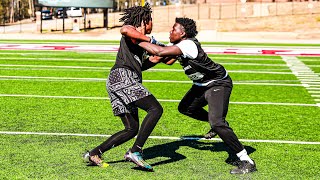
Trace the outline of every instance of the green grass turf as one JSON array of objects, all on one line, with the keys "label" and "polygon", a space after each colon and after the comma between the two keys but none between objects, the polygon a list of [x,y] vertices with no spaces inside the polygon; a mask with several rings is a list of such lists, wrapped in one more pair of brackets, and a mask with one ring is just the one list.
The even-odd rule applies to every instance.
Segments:
[{"label": "green grass turf", "polygon": [[[106,97],[107,95],[105,89],[105,82],[80,82],[60,81],[62,82],[54,81],[32,81],[34,80],[26,81],[16,80],[12,81],[8,80],[2,82],[3,87],[0,91],[1,94],[25,94],[34,95],[67,96],[94,97]],[[232,100],[243,102],[243,101],[256,102],[278,102],[301,103],[314,103],[313,99],[309,95],[304,87],[273,86],[261,85],[249,85],[241,84],[235,86],[232,97]],[[181,99],[191,86],[191,84],[163,83],[157,83],[149,82],[144,84],[157,98],[177,100]],[[167,88],[171,91],[170,95],[166,94]],[[269,94],[268,96],[264,96],[264,94]]]},{"label": "green grass turf", "polygon": [[[229,157],[228,150],[221,141],[184,141],[153,139],[148,139],[144,149],[146,160],[154,166],[155,172],[151,173],[133,169],[135,165],[131,163],[123,161],[123,156],[127,149],[133,144],[132,140],[105,153],[104,158],[111,166],[107,168],[88,167],[81,161],[81,154],[87,149],[91,149],[104,141],[107,137],[42,136],[38,135],[7,135],[1,134],[0,140],[1,146],[0,156],[2,157],[0,177],[4,179],[140,179],[295,179],[318,179],[320,144],[291,144],[243,142],[250,155],[257,162],[258,172],[251,174],[238,176],[230,175],[228,170],[235,168],[224,161]],[[211,55],[216,61],[225,65],[235,83],[231,98],[227,120],[239,138],[247,140],[274,140],[320,142],[320,126],[319,107],[313,106],[266,105],[250,104],[236,104],[232,102],[268,102],[310,104],[316,103],[304,87],[300,86],[280,86],[252,84],[238,84],[236,83],[251,81],[275,84],[300,84],[287,66],[276,66],[284,63],[279,56]],[[70,96],[107,97],[104,80],[92,81],[41,79],[37,77],[107,78],[112,63],[96,62],[100,60],[115,60],[115,53],[85,53],[50,51],[1,51],[0,64],[8,65],[29,63],[34,65],[81,66],[102,67],[94,69],[70,69],[54,67],[16,67],[0,66],[0,76],[30,76],[36,78],[8,80],[4,77],[0,77],[0,94],[30,94],[48,96]],[[0,131],[27,132],[74,133],[85,134],[112,134],[123,128],[121,121],[112,114],[111,106],[109,100],[40,98],[30,97],[0,97]],[[151,136],[169,136],[173,137],[202,135],[210,129],[208,123],[194,120],[179,113],[177,109],[178,102],[161,102],[164,109],[164,114],[154,130]],[[167,99],[180,100],[191,85],[190,80],[182,73],[179,63],[172,66],[156,65],[155,69],[168,69],[181,71],[147,71],[143,73],[144,80],[166,80],[187,81],[187,83],[174,83],[144,82],[145,86],[159,99]],[[247,70],[269,72],[287,72],[287,74],[253,73]],[[52,58],[56,61],[40,59],[22,60],[26,58]],[[62,61],[66,59],[76,59],[85,61]],[[141,121],[146,113],[140,110]],[[308,61],[308,65],[317,65],[312,61]],[[261,65],[250,65],[245,63],[256,63]],[[297,58],[307,60],[306,56]],[[275,66],[265,66],[270,63]],[[242,63],[240,65],[229,63]],[[3,59],[9,57],[14,59]]]},{"label": "green grass turf", "polygon": [[[229,170],[235,168],[224,161],[229,157],[225,146],[220,142],[187,141],[149,140],[145,148],[146,160],[154,166],[155,172],[146,172],[133,169],[135,164],[123,161],[123,155],[126,151],[125,146],[130,146],[134,141],[130,141],[122,146],[115,148],[104,154],[105,161],[109,162],[110,166],[106,168],[88,167],[81,161],[80,157],[83,147],[92,147],[104,140],[104,138],[88,137],[67,137],[20,135],[13,136],[1,135],[0,141],[5,147],[0,154],[3,158],[2,162],[0,166],[2,170],[0,176],[12,179],[164,179],[260,179],[317,179],[318,166],[317,165],[319,157],[320,146],[305,145],[246,143],[245,147],[256,161],[258,165],[258,172],[252,174],[235,176],[228,174]],[[12,162],[17,162],[13,168]],[[16,144],[12,144],[13,140]]]},{"label": "green grass turf", "polygon": [[316,73],[320,73],[320,67],[311,67],[310,69]]},{"label": "green grass turf", "polygon": [[[101,67],[101,69],[81,69],[73,68],[75,69],[65,68],[56,68],[38,67],[34,68],[30,67],[4,67],[0,68],[1,72],[1,76],[24,76],[47,77],[66,77],[89,78],[107,78],[110,71],[110,68]],[[257,71],[253,72],[245,72],[239,71],[234,71],[228,72],[234,81],[255,80],[298,80],[295,76],[289,72],[284,72],[280,71],[277,73],[270,73],[270,71],[264,70]],[[177,69],[174,71],[166,71],[164,74],[164,71],[156,71],[152,69],[143,72],[143,80],[165,80],[190,81],[187,76],[186,77],[181,69]]]},{"label": "green grass turf", "polygon": [[[4,119],[1,128],[2,131],[17,131],[48,132],[80,133],[99,134],[110,134],[114,133],[122,128],[122,123],[118,118],[113,116],[110,103],[106,100],[57,99],[42,98],[6,97],[1,97],[1,113]],[[233,128],[240,138],[257,139],[299,140],[302,141],[320,141],[320,135],[318,130],[320,124],[318,115],[319,111],[318,107],[288,106],[264,105],[245,105],[231,104],[227,118]],[[162,118],[154,131],[153,135],[166,136],[200,135],[208,131],[209,127],[207,123],[198,121],[182,115],[177,110],[178,102],[160,102],[164,108],[164,113]],[[140,119],[144,117],[145,113],[141,110]]]}]

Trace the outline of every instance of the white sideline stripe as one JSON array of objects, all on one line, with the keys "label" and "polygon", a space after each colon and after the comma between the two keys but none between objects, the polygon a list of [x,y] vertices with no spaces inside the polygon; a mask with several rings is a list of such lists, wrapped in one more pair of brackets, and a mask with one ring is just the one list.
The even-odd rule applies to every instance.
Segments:
[{"label": "white sideline stripe", "polygon": [[302,78],[299,80],[303,81],[316,82],[320,82],[320,79],[310,79],[312,78],[308,79],[310,78],[302,79]]},{"label": "white sideline stripe", "polygon": [[274,86],[292,86],[301,87],[305,87],[309,85],[304,84],[288,84],[272,83],[245,83],[239,82],[235,82],[232,84],[243,85],[259,85]]},{"label": "white sideline stripe", "polygon": [[[63,133],[56,133],[36,132],[16,132],[4,131],[0,131],[0,134],[17,135],[35,135],[54,136],[71,136],[90,137],[109,137],[112,135],[96,134],[83,134]],[[303,144],[316,145],[320,145],[320,142],[297,141],[293,141],[275,140],[263,140],[245,139],[239,139],[240,141],[245,142],[249,142],[268,143],[287,144]],[[179,137],[161,136],[149,136],[150,139],[156,139],[175,140],[198,140],[217,141],[223,141],[219,138],[215,138],[209,139],[194,137]]]},{"label": "white sideline stripe", "polygon": [[309,93],[313,93],[317,94],[320,93],[320,91],[309,91]]},{"label": "white sideline stripe", "polygon": [[318,106],[315,104],[307,104],[291,103],[281,103],[265,102],[230,102],[230,104],[239,104],[254,105],[273,105],[288,106]]},{"label": "white sideline stripe", "polygon": [[308,90],[320,90],[320,88],[308,87],[305,88]]},{"label": "white sideline stripe", "polygon": [[[5,70],[47,70],[45,71],[51,70],[62,71],[60,70],[67,71],[109,71],[110,69],[103,70],[99,69],[89,69],[91,70],[83,69],[79,69],[65,68],[67,69],[61,68],[37,68],[39,67],[31,68],[19,68],[21,67],[15,68],[9,68],[3,67],[5,68],[0,68],[0,69]],[[242,72],[247,73],[247,71],[251,71],[248,73],[261,72],[266,72],[285,73],[292,74],[289,69],[286,69],[279,68],[275,69],[264,69],[269,71],[265,71],[247,70],[233,70],[233,72],[242,73]],[[178,69],[172,69],[178,72],[182,72],[184,70]],[[169,70],[167,69],[162,69],[165,70]],[[149,69],[149,71],[151,70],[153,69]],[[280,72],[283,71],[285,72]],[[230,72],[229,70],[228,72]]]},{"label": "white sideline stripe", "polygon": [[[104,81],[108,79],[104,78],[87,78],[69,77],[57,77],[35,76],[0,76],[0,78],[17,79],[53,79],[70,80],[68,79],[77,80],[99,80]],[[303,82],[299,80],[243,80],[239,81],[233,81],[239,84],[246,83],[269,83],[288,82]],[[160,82],[158,81],[165,82],[183,82],[183,83],[187,82],[192,83],[192,81],[188,80],[188,81],[170,80],[144,80],[142,81],[155,82]]]},{"label": "white sideline stripe", "polygon": [[271,66],[280,67],[278,66],[283,67],[287,67],[287,65],[285,64],[269,64],[255,63],[220,63],[223,65],[239,65],[254,66],[269,66],[273,67]]},{"label": "white sideline stripe", "polygon": [[19,57],[18,58],[6,57],[4,58],[0,57],[0,60],[7,60],[11,61],[9,60],[22,61],[66,61],[70,62],[74,61],[81,62],[115,62],[115,60],[105,59],[75,59],[77,58],[73,59],[68,58],[64,59],[59,59],[62,57],[48,58],[31,58],[21,57],[23,58]]},{"label": "white sideline stripe", "polygon": [[[214,56],[209,58],[216,60],[222,59],[229,60],[250,60],[254,61],[258,60],[269,61],[281,61],[281,59],[271,58],[261,58],[251,57],[247,58],[237,57],[220,57]],[[0,53],[1,54],[7,54],[11,55],[12,54],[14,55],[19,54],[23,56],[26,55],[44,55],[42,54],[51,55],[56,55],[56,53],[44,52],[36,52],[38,53],[31,52],[17,53],[1,52]],[[306,60],[309,61],[318,61],[316,60],[310,59],[312,60]]]},{"label": "white sideline stripe", "polygon": [[84,72],[88,71],[93,72],[103,72],[111,70],[109,69],[105,70],[101,69],[74,69],[70,68],[72,69],[66,68],[68,69],[60,68],[0,68],[0,70],[20,70],[37,71],[71,71]]},{"label": "white sideline stripe", "polygon": [[[102,80],[95,80],[97,81],[91,80],[73,80],[69,79],[65,80],[55,79],[19,79],[13,78],[0,78],[0,82],[1,80],[3,81],[7,80],[8,81],[17,81],[21,80],[21,81],[25,80],[27,81],[46,82],[59,82],[63,81],[78,82],[98,82]],[[251,82],[253,83],[247,82],[249,83],[241,82],[235,82],[232,84],[239,85],[250,85],[265,86],[263,85],[270,86],[279,86],[298,87],[310,87],[306,84],[291,84],[285,83],[287,84],[275,83],[267,83]],[[142,82],[147,83],[164,83],[162,82],[169,83],[173,83],[178,84],[176,83],[186,84],[190,84],[193,82],[189,81],[179,81],[161,80],[145,80]],[[105,82],[104,80],[103,82]]]},{"label": "white sideline stripe", "polygon": [[57,66],[41,65],[22,65],[6,64],[0,64],[1,67],[37,67],[44,68],[42,67],[47,68],[59,68],[64,69],[62,68],[71,69],[102,69],[109,70],[112,68],[108,67],[96,67],[80,66]]},{"label": "white sideline stripe", "polygon": [[[59,61],[64,62],[62,61],[73,62],[71,61],[78,62],[115,62],[115,59],[87,59],[73,58],[75,59],[69,58],[65,59],[61,59],[61,57],[49,58],[44,58],[40,57],[38,58],[20,57],[0,57],[0,60],[5,60],[12,61],[10,60],[19,61]],[[277,67],[281,66],[286,67],[286,65],[284,64],[272,64],[254,63],[237,62],[233,62],[223,63],[223,62],[220,64],[227,65],[238,65],[257,66],[273,66]]]},{"label": "white sideline stripe", "polygon": [[303,58],[305,59],[300,59],[302,62],[307,61],[314,61],[319,62],[319,61],[318,57],[317,59],[309,59]]},{"label": "white sideline stripe", "polygon": [[310,67],[320,67],[320,65],[307,65]]},{"label": "white sideline stripe", "polygon": [[[97,67],[91,66],[93,67],[83,66],[58,66],[40,65],[23,65],[5,64],[0,64],[0,67],[23,67],[27,70],[31,70],[26,68],[29,68],[27,67],[34,68],[50,68],[67,69],[84,69],[101,70],[108,70],[108,71],[112,68],[110,67]],[[243,70],[230,70],[227,72],[238,73],[248,73],[267,74],[285,74],[292,75],[292,72],[279,72],[261,71]],[[159,69],[152,68],[147,70],[147,71],[151,71],[178,72],[184,72],[184,70],[182,69]],[[34,70],[36,69],[32,69]],[[49,70],[51,69],[47,69]]]},{"label": "white sideline stripe", "polygon": [[[45,53],[36,54],[38,53],[28,53],[26,54],[19,54],[22,56],[18,57],[13,57],[1,58],[0,56],[0,59],[9,60],[34,60],[53,61],[82,61],[87,62],[85,61],[92,62],[115,62],[115,58],[113,59],[83,59],[77,58],[71,59],[73,58],[65,59],[59,59],[62,57],[54,57],[50,58],[36,57],[32,58],[28,57],[25,57],[29,55],[34,55],[34,54],[38,55],[42,55]],[[228,63],[220,62],[223,64],[229,64],[240,65],[243,63],[232,62],[233,61],[239,61],[243,60],[248,61],[281,61],[281,59],[273,59],[253,58],[229,58],[215,57],[211,57],[212,60],[218,61],[222,59],[226,60],[230,60],[229,61]],[[1,54],[12,54],[16,55],[16,53],[0,53]],[[263,65],[260,63],[255,63],[255,64],[259,65]],[[271,64],[271,66],[276,66],[275,64]],[[57,55],[55,54],[48,54],[51,55]],[[246,64],[248,63],[244,63],[242,64]],[[48,55],[47,53],[44,54]],[[283,66],[283,64],[280,65]]]},{"label": "white sideline stripe", "polygon": [[[19,97],[38,98],[48,98],[67,99],[80,99],[99,100],[109,100],[109,98],[105,97],[93,97],[75,96],[50,96],[36,95],[32,95],[14,94],[0,94],[0,97]],[[237,104],[256,105],[271,105],[290,106],[318,106],[315,104],[308,104],[290,103],[282,103],[264,102],[230,102],[230,104]],[[180,102],[180,100],[161,99],[158,99],[158,101],[163,102]]]},{"label": "white sideline stripe", "polygon": [[104,97],[87,97],[81,96],[83,97],[77,96],[50,96],[34,95],[30,95],[14,94],[0,94],[0,97],[21,97],[38,98],[49,98],[66,99],[84,99],[101,100],[107,100],[110,98]]},{"label": "white sideline stripe", "polygon": [[314,77],[312,78],[316,77],[320,77],[319,76],[313,73],[314,74],[298,74],[297,72],[296,76],[299,77],[304,77],[302,78],[310,77],[308,78]]},{"label": "white sideline stripe", "polygon": [[[0,76],[0,80],[34,80],[36,81],[38,79],[53,80],[68,81],[68,80],[73,81],[86,81],[91,82],[102,81],[104,82],[108,79],[104,78],[83,78],[63,77],[45,77],[27,76]],[[273,83],[269,83],[251,82],[234,82],[234,84],[243,85],[258,85],[277,86],[305,86],[302,84],[289,84]],[[165,80],[143,80],[143,82],[162,83],[177,83],[190,84],[193,82],[191,81],[183,81]]]},{"label": "white sideline stripe", "polygon": [[302,83],[311,84],[319,84],[320,86],[320,82],[308,81],[301,81]]}]

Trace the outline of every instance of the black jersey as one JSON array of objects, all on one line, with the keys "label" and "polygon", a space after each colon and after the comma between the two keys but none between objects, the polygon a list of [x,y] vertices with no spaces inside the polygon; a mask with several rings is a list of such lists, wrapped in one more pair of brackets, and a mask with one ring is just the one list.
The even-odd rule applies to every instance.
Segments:
[{"label": "black jersey", "polygon": [[131,39],[127,38],[124,36],[121,37],[120,44],[119,51],[118,51],[115,64],[112,68],[111,70],[118,68],[125,68],[135,72],[139,77],[142,81],[142,72],[141,74],[142,69],[141,69],[144,58],[143,56],[145,55],[145,50],[131,41]]},{"label": "black jersey", "polygon": [[192,80],[195,85],[202,86],[219,85],[226,84],[230,84],[231,80],[229,77],[227,72],[223,66],[211,60],[202,48],[200,42],[195,38],[191,38],[187,40],[189,40],[193,41],[196,45],[198,50],[198,54],[196,58],[195,59],[191,59],[187,57],[181,56],[178,59],[185,72],[186,75]]}]

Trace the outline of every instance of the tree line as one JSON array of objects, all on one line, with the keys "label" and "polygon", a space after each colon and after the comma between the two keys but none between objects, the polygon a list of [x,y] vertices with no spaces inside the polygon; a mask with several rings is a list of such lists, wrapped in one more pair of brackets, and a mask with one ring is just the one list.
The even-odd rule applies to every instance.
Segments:
[{"label": "tree line", "polygon": [[0,0],[0,24],[8,23],[12,23],[26,19],[33,18],[34,16],[34,0]]}]

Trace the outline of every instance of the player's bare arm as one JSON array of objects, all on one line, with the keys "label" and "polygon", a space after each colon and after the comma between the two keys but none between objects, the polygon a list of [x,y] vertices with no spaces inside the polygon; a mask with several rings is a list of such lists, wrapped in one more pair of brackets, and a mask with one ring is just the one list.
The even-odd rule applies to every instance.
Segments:
[{"label": "player's bare arm", "polygon": [[168,65],[171,65],[175,63],[177,59],[172,57],[166,57],[162,59],[162,62]]},{"label": "player's bare arm", "polygon": [[169,56],[167,57],[154,56],[150,56],[149,59],[149,61],[156,64],[161,62],[167,64],[167,65],[171,65],[177,60],[176,57]]},{"label": "player's bare arm", "polygon": [[137,28],[131,25],[125,25],[121,27],[120,32],[123,35],[130,38],[135,39],[139,41],[144,41],[149,42],[151,38],[138,31]]},{"label": "player's bare arm", "polygon": [[174,45],[175,46],[168,46],[164,47],[156,45],[146,42],[141,42],[140,41],[139,46],[143,48],[149,53],[153,55],[160,56],[160,57],[171,56],[175,56],[182,55],[182,52],[179,47]]}]

